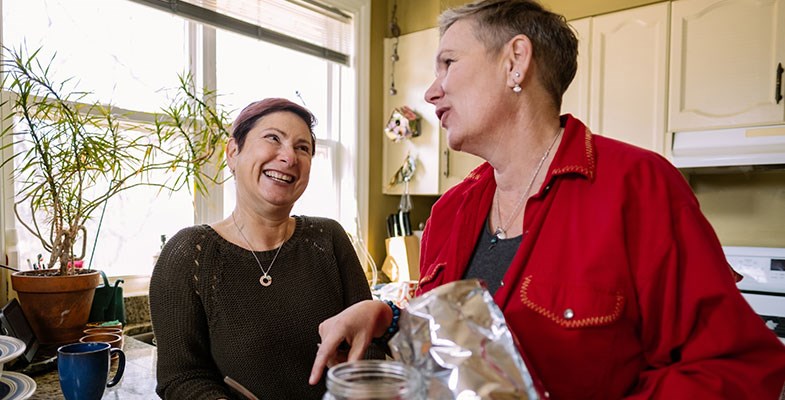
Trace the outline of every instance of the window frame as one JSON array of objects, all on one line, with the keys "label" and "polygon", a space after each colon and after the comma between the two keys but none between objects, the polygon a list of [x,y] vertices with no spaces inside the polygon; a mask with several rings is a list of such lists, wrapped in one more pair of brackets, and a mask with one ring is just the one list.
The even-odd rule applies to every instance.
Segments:
[{"label": "window frame", "polygon": [[[354,132],[352,140],[346,141],[334,138],[330,140],[319,139],[316,144],[329,146],[334,153],[333,165],[337,176],[355,176],[354,193],[345,193],[340,182],[335,183],[339,198],[341,221],[345,228],[355,237],[366,238],[368,233],[369,163],[369,136],[367,132],[369,123],[370,39],[371,0],[326,0],[325,3],[348,12],[353,18],[353,51],[348,64],[353,82],[343,86],[352,90],[352,102],[347,105],[345,99],[339,99],[341,110],[348,110],[341,116],[341,132],[349,129]],[[216,90],[216,29],[205,24],[189,21],[187,37],[188,43],[188,69],[202,87]],[[0,169],[2,180],[0,186],[0,255],[4,255],[0,263],[20,265],[16,256],[17,234],[13,209],[14,188],[10,164]],[[194,224],[213,222],[223,218],[223,192],[219,186],[210,185],[205,194],[194,193]],[[149,276],[143,275],[113,276],[111,280],[125,279],[125,297],[146,294],[149,287]],[[10,288],[10,271],[3,269],[0,273],[0,287]],[[0,301],[6,303],[9,299],[8,289],[0,290]],[[6,160],[12,153],[7,147],[0,155],[0,159]],[[3,116],[10,112],[10,107],[4,103],[0,109]],[[8,98],[8,93],[0,91],[0,102]],[[138,117],[149,113],[132,112],[128,114]],[[0,18],[2,18],[4,0],[0,0]],[[0,129],[5,129],[8,121],[0,121]],[[0,43],[3,43],[2,33],[0,29]],[[11,139],[6,137],[2,144]],[[353,202],[346,197],[354,197]],[[349,213],[353,214],[349,220]]]}]

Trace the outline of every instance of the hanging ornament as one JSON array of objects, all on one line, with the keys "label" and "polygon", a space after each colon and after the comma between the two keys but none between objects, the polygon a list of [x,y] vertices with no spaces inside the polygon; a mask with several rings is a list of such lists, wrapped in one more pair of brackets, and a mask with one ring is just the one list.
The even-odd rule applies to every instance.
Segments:
[{"label": "hanging ornament", "polygon": [[402,107],[394,109],[389,119],[385,128],[385,133],[387,137],[395,142],[399,142],[405,139],[409,139],[420,135],[421,119],[413,110],[406,106],[402,106]]},{"label": "hanging ornament", "polygon": [[397,90],[395,87],[395,63],[399,61],[398,49],[399,39],[401,32],[399,25],[397,23],[397,0],[393,1],[393,7],[390,25],[390,33],[394,39],[392,47],[392,54],[390,58],[391,65],[389,94],[393,96],[397,94]]}]

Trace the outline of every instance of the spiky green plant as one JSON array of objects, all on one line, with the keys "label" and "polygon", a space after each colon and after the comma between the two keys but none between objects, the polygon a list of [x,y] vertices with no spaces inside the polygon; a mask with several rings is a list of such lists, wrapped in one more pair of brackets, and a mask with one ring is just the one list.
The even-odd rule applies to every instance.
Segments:
[{"label": "spiky green plant", "polygon": [[[220,184],[224,163],[222,149],[229,135],[229,115],[215,104],[215,93],[209,91],[199,92],[194,89],[193,79],[188,75],[180,75],[178,91],[169,105],[161,110],[150,124],[130,124],[124,121],[112,106],[88,100],[90,92],[75,90],[73,80],[52,81],[50,70],[55,56],[43,63],[39,60],[41,49],[29,51],[21,47],[17,49],[3,48],[3,87],[8,96],[3,102],[11,106],[12,112],[2,116],[6,123],[1,135],[8,138],[0,150],[12,149],[11,154],[0,166],[11,165],[17,187],[13,208],[20,223],[36,237],[51,255],[48,268],[59,266],[59,275],[75,274],[74,262],[84,258],[88,234],[84,225],[114,196],[140,186],[154,186],[162,190],[204,190],[208,181]],[[30,208],[30,217],[24,218],[17,209],[23,203]],[[163,182],[151,177],[165,175]],[[167,174],[151,174],[163,170]]]}]

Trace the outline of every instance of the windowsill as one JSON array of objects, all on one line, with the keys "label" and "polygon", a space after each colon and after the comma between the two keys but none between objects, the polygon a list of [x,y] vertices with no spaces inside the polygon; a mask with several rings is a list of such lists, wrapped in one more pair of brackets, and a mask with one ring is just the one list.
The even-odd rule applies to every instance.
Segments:
[{"label": "windowsill", "polygon": [[127,275],[123,276],[114,276],[108,277],[111,285],[114,285],[116,280],[121,279],[125,282],[120,284],[123,289],[123,297],[144,296],[149,295],[149,290],[150,276],[140,275]]}]

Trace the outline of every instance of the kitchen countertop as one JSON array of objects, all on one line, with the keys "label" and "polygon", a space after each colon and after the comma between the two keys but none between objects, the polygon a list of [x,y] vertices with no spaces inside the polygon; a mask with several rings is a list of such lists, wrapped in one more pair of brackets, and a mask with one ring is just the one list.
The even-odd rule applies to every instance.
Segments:
[{"label": "kitchen countertop", "polygon": [[[126,364],[124,373],[120,383],[111,388],[107,388],[102,399],[135,400],[147,400],[159,398],[155,393],[156,377],[155,373],[157,358],[157,351],[156,347],[125,335],[123,350],[126,356]],[[58,371],[55,369],[44,374],[31,376],[36,382],[37,388],[31,399],[57,400],[64,399],[59,383]],[[115,359],[112,364],[110,377],[114,375],[118,364]]]}]

